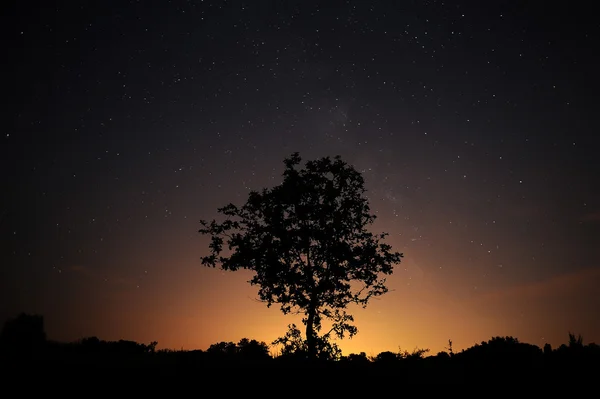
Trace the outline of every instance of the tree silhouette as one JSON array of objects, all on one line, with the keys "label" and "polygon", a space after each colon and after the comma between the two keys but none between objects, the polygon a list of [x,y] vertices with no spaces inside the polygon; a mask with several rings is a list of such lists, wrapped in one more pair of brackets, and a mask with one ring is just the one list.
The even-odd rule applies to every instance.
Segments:
[{"label": "tree silhouette", "polygon": [[237,345],[233,342],[223,342],[225,341],[213,344],[209,345],[211,346],[207,349],[207,353],[232,356],[238,353],[238,349]]},{"label": "tree silhouette", "polygon": [[21,313],[16,317],[6,320],[0,334],[0,350],[12,352],[24,355],[32,354],[39,350],[46,342],[46,335],[44,327],[44,320],[42,315]]},{"label": "tree silhouette", "polygon": [[213,355],[242,358],[252,360],[262,360],[270,358],[269,349],[268,345],[264,342],[260,342],[254,339],[242,338],[237,344],[233,342],[220,342],[210,345],[206,352]]},{"label": "tree silhouette", "polygon": [[238,352],[243,358],[261,360],[266,359],[270,359],[269,349],[268,345],[264,342],[255,340],[255,339],[250,340],[247,338],[243,338],[237,343],[238,348]]},{"label": "tree silhouette", "polygon": [[[201,220],[200,233],[211,236],[210,255],[202,257],[202,264],[227,270],[249,269],[255,272],[249,284],[259,286],[258,297],[268,305],[279,304],[284,315],[293,312],[304,315],[308,357],[317,358],[318,337],[324,318],[332,322],[332,329],[322,336],[326,339],[332,334],[342,339],[347,334],[351,337],[357,333],[352,314],[345,312],[349,304],[366,306],[371,297],[382,295],[388,291],[381,274],[390,275],[393,271],[393,265],[401,262],[402,253],[391,252],[391,246],[382,242],[388,233],[373,234],[366,228],[375,221],[375,215],[371,214],[362,175],[338,156],[332,159],[328,157],[306,162],[305,167],[299,170],[301,159],[297,152],[284,160],[283,182],[273,188],[250,192],[246,203],[240,207],[230,203],[217,211],[227,217],[223,222]],[[222,255],[225,240],[230,251],[227,256]]]}]

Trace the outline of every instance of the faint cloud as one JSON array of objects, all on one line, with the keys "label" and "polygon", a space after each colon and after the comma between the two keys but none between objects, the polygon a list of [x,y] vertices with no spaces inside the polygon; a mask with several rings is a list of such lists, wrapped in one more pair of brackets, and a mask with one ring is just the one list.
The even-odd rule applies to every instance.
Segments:
[{"label": "faint cloud", "polygon": [[581,221],[585,222],[594,223],[600,223],[600,210],[596,210],[583,215]]},{"label": "faint cloud", "polygon": [[110,282],[117,285],[129,285],[131,286],[136,285],[134,281],[133,280],[121,277],[117,277],[119,278],[107,279],[109,278],[105,279],[107,282]]},{"label": "faint cloud", "polygon": [[551,341],[554,346],[562,343],[568,331],[575,330],[594,340],[600,333],[600,322],[597,317],[597,310],[600,306],[600,298],[597,293],[600,282],[600,266],[595,268],[583,269],[548,278],[541,281],[510,287],[492,292],[484,293],[472,299],[466,306],[488,327],[488,334],[517,336],[526,342],[546,343]]},{"label": "faint cloud", "polygon": [[571,273],[559,275],[548,279],[533,283],[515,286],[483,294],[479,299],[485,302],[493,302],[507,300],[527,300],[544,299],[565,296],[571,296],[586,291],[600,281],[600,268],[589,268],[576,271]]},{"label": "faint cloud", "polygon": [[75,274],[83,275],[87,277],[95,277],[95,275],[91,269],[85,266],[81,265],[72,265],[67,269],[71,272]]},{"label": "faint cloud", "polygon": [[67,270],[74,274],[79,275],[94,281],[100,282],[117,286],[131,286],[136,287],[140,284],[135,279],[122,277],[123,276],[115,276],[111,277],[105,274],[101,274],[97,272],[91,268],[86,266],[77,264],[70,266]]}]

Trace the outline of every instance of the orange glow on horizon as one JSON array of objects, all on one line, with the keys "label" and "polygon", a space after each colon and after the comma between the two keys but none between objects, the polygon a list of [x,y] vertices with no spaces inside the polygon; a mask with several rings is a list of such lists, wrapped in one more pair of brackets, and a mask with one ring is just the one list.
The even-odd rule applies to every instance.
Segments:
[{"label": "orange glow on horizon", "polygon": [[[536,283],[459,297],[440,287],[441,283],[423,274],[414,273],[409,281],[399,271],[418,267],[408,257],[388,280],[390,293],[371,301],[366,309],[352,309],[359,332],[354,338],[337,341],[344,354],[364,352],[371,356],[383,351],[412,350],[416,348],[429,348],[429,356],[446,349],[448,339],[452,339],[454,352],[497,336],[515,336],[521,341],[543,346],[546,341],[556,346],[566,342],[569,330],[581,334],[589,343],[600,338],[600,323],[591,315],[578,314],[578,309],[600,283],[600,271],[588,270]],[[114,285],[113,289],[90,302],[82,291],[82,302],[64,307],[64,320],[46,318],[46,328],[50,339],[69,341],[93,335],[106,340],[127,339],[146,343],[158,340],[158,348],[181,349],[205,349],[213,343],[224,341],[236,342],[245,337],[269,343],[285,333],[288,324],[295,323],[302,329],[301,316],[283,316],[277,307],[268,308],[256,300],[256,288],[247,283],[250,272],[228,272],[196,266],[193,259],[183,273],[163,276],[142,288],[155,294],[141,297],[139,289],[132,289],[123,282]]]}]

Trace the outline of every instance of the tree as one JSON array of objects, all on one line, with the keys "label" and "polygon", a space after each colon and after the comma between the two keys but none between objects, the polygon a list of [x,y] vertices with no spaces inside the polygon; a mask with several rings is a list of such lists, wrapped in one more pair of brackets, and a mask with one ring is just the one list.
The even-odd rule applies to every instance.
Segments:
[{"label": "tree", "polygon": [[[245,204],[239,207],[231,203],[217,210],[227,218],[222,222],[201,220],[200,233],[210,236],[210,255],[202,257],[203,265],[231,271],[246,269],[255,272],[249,283],[259,287],[258,297],[268,305],[279,304],[284,315],[292,312],[304,315],[308,356],[313,359],[317,357],[318,337],[324,319],[331,321],[332,327],[322,338],[327,339],[332,333],[339,338],[352,337],[357,333],[353,316],[346,311],[349,304],[357,304],[366,307],[370,299],[388,292],[383,276],[393,273],[393,266],[401,261],[403,254],[391,251],[391,246],[383,242],[388,233],[374,234],[367,229],[377,218],[371,214],[362,175],[338,156],[333,159],[328,157],[306,162],[304,168],[298,168],[302,160],[297,152],[284,160],[283,182],[273,188],[250,192]],[[223,249],[225,241],[229,250],[225,256]]]},{"label": "tree", "polygon": [[260,360],[270,359],[269,349],[268,345],[264,342],[255,340],[255,339],[250,340],[247,338],[243,338],[237,343],[238,352],[240,356],[247,359]]},{"label": "tree", "polygon": [[10,352],[25,355],[30,355],[40,350],[46,342],[46,335],[44,327],[44,320],[42,315],[21,313],[16,317],[6,320],[0,334],[0,350],[6,350]]}]

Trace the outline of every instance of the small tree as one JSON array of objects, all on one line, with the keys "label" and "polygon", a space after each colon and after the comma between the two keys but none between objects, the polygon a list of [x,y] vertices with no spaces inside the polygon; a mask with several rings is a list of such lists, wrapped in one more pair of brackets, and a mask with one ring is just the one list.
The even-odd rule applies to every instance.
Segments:
[{"label": "small tree", "polygon": [[271,357],[269,353],[269,346],[264,342],[260,341],[260,342],[254,339],[250,340],[246,338],[242,338],[237,344],[238,348],[238,352],[241,357],[249,359],[257,360],[270,359]]},{"label": "small tree", "polygon": [[454,356],[453,347],[453,343],[451,339],[448,339],[448,348],[447,346],[448,352],[450,357]]},{"label": "small tree", "polygon": [[42,315],[21,313],[16,317],[6,320],[0,334],[0,351],[6,350],[11,353],[16,354],[28,355],[33,354],[42,349],[46,341],[46,335],[44,327],[44,320]]},{"label": "small tree", "polygon": [[[331,333],[340,338],[357,334],[352,315],[345,312],[349,304],[366,306],[371,297],[382,295],[388,291],[381,274],[388,275],[392,273],[394,264],[400,263],[403,254],[391,251],[391,246],[382,242],[387,233],[374,234],[366,229],[376,218],[370,212],[362,175],[337,156],[333,160],[329,157],[307,162],[303,169],[298,169],[302,159],[295,153],[284,161],[283,183],[272,188],[250,192],[246,203],[240,207],[230,204],[217,210],[228,218],[222,222],[201,220],[202,227],[198,232],[211,236],[210,255],[202,257],[202,265],[230,270],[247,269],[255,272],[249,284],[259,286],[258,297],[268,305],[279,304],[283,313],[297,312],[304,315],[308,356],[316,359],[322,319],[329,319],[333,328],[322,337],[328,338]],[[222,255],[225,239],[230,252],[227,256]]]}]

